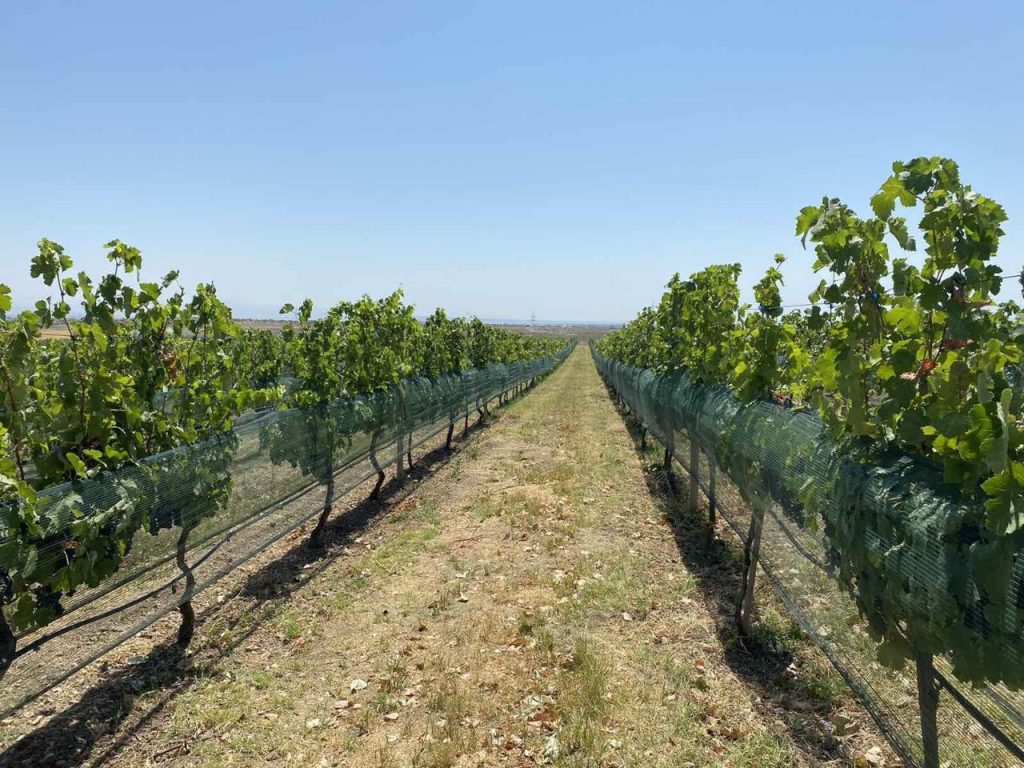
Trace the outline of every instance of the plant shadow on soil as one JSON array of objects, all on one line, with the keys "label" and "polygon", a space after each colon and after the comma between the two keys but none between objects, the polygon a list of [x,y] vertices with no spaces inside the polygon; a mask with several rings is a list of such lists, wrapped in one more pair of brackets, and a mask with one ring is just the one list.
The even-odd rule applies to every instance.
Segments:
[{"label": "plant shadow on soil", "polygon": [[[218,664],[264,623],[251,617],[255,612],[262,619],[308,583],[309,579],[345,554],[346,544],[361,534],[377,517],[395,507],[417,489],[418,484],[396,481],[392,470],[377,499],[367,497],[327,522],[324,549],[309,549],[303,536],[285,552],[246,577],[237,594],[252,602],[252,608],[229,617],[224,623],[227,630],[237,630],[225,644],[206,643],[193,660],[171,638],[153,647],[147,655],[115,670],[40,727],[17,740],[0,753],[0,768],[10,768],[46,765],[50,768],[69,768],[86,764],[97,766],[118,754],[146,724],[154,720],[177,694],[196,681],[215,675]],[[418,458],[406,478],[419,481],[429,477],[455,457],[464,444],[461,439],[456,450],[448,452],[443,445]],[[222,604],[215,602],[196,612],[198,628],[230,606],[230,600]],[[96,754],[92,754],[99,741],[115,731],[129,718],[135,719]],[[462,439],[488,428],[495,420],[490,418],[472,423]],[[154,757],[168,759],[174,755],[162,754]],[[176,748],[187,753],[186,743]]]},{"label": "plant shadow on soil", "polygon": [[[816,695],[814,682],[791,674],[790,669],[796,658],[793,652],[795,643],[807,642],[798,627],[787,620],[783,625],[768,624],[761,620],[756,621],[753,638],[741,638],[735,626],[735,610],[742,583],[743,547],[729,530],[727,540],[716,536],[709,543],[706,510],[693,510],[679,488],[679,479],[651,460],[650,448],[644,449],[643,425],[624,407],[616,405],[643,465],[648,492],[665,521],[671,528],[682,563],[692,574],[714,622],[724,661],[736,676],[755,689],[761,700],[797,702],[801,710],[763,704],[766,716],[781,719],[792,735],[795,744],[814,760],[827,761],[846,757],[839,742],[820,724],[839,712],[840,706],[835,697]],[[615,403],[614,393],[609,386],[608,391]]]}]

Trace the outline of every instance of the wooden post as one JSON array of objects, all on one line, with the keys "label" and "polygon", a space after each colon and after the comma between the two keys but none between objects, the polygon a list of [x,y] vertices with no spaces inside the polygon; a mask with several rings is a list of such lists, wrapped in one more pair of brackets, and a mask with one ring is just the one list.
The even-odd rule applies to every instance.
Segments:
[{"label": "wooden post", "polygon": [[932,656],[928,654],[918,654],[915,660],[916,668],[923,753],[923,768],[940,768],[939,757],[937,715],[940,691],[935,676]]},{"label": "wooden post", "polygon": [[709,549],[713,544],[715,536],[717,503],[716,502],[716,458],[713,450],[708,452],[708,465],[709,469],[708,482],[709,487],[708,500],[708,535],[707,542]]},{"label": "wooden post", "polygon": [[691,435],[690,444],[690,506],[691,510],[696,511],[699,506],[699,457],[700,453],[698,445]]},{"label": "wooden post", "polygon": [[400,384],[398,388],[399,402],[399,413],[396,426],[397,433],[396,442],[396,447],[395,474],[396,480],[400,483],[404,480],[405,472],[403,463],[405,450],[404,446],[408,423],[408,417],[406,396],[404,386]]}]

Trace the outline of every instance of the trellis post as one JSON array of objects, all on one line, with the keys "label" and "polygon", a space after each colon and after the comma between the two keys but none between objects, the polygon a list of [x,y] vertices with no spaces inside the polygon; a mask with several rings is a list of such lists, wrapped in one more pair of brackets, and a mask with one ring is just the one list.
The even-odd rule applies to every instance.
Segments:
[{"label": "trellis post", "polygon": [[691,510],[697,511],[699,504],[699,447],[696,441],[694,440],[691,431],[690,444],[690,464],[689,501]]},{"label": "trellis post", "polygon": [[707,452],[709,473],[708,474],[708,500],[707,541],[709,549],[714,542],[716,525],[717,502],[716,491],[716,457],[713,449]]},{"label": "trellis post", "polygon": [[917,654],[915,659],[922,744],[924,761],[923,768],[940,768],[939,758],[937,716],[940,691],[936,678],[932,654]]}]

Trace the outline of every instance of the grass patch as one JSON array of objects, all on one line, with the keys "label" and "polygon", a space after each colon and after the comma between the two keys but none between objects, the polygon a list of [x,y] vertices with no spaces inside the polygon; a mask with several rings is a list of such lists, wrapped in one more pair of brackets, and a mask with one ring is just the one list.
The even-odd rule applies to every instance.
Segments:
[{"label": "grass patch", "polygon": [[433,717],[425,738],[425,746],[415,757],[411,764],[417,768],[451,768],[457,764],[461,755],[473,746],[472,734],[462,724],[470,710],[469,700],[456,680],[444,679],[427,700],[427,707]]},{"label": "grass patch", "polygon": [[606,557],[603,563],[599,560],[586,563],[589,567],[579,569],[579,582],[583,583],[576,589],[576,599],[573,603],[573,614],[576,619],[595,614],[612,615],[624,613],[644,613],[649,606],[649,584],[642,579],[632,556],[627,553],[617,553]]},{"label": "grass patch", "polygon": [[501,514],[503,507],[502,499],[498,496],[486,496],[473,506],[473,514],[476,520],[483,521],[493,517],[497,517]]},{"label": "grass patch", "polygon": [[288,610],[277,615],[272,623],[285,642],[293,642],[303,636],[304,633],[303,626],[309,622],[302,614],[295,610]]},{"label": "grass patch", "polygon": [[600,762],[606,749],[603,731],[609,704],[606,694],[608,690],[608,671],[587,637],[581,636],[575,641],[571,660],[563,675],[563,692],[558,700],[561,722],[557,734],[560,750],[558,764],[565,766],[589,766]]},{"label": "grass patch", "polygon": [[439,591],[436,598],[429,605],[432,618],[437,618],[451,607],[454,602],[458,597],[460,593],[459,589],[451,583],[446,583]]},{"label": "grass patch", "polygon": [[787,768],[794,764],[794,754],[791,747],[773,733],[760,732],[744,738],[736,743],[736,747],[731,751],[729,764],[738,768]]}]

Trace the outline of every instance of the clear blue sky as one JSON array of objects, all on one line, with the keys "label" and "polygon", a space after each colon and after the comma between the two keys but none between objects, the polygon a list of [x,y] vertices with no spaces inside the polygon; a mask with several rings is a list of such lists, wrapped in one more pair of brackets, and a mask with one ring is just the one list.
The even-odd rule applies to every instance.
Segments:
[{"label": "clear blue sky", "polygon": [[509,2],[505,3],[94,2],[6,2],[0,24],[0,274],[22,305],[42,293],[28,279],[28,260],[43,235],[63,242],[82,266],[100,268],[102,243],[115,236],[141,247],[154,277],[176,265],[190,282],[213,280],[239,316],[273,316],[281,303],[310,296],[321,305],[366,292],[379,295],[401,284],[421,312],[437,305],[486,317],[622,321],[656,299],[670,275],[720,261],[741,261],[749,287],[778,250],[788,254],[786,299],[803,301],[815,279],[792,231],[796,211],[826,194],[842,196],[862,211],[894,160],[928,153],[954,156],[974,188],[1003,202],[1011,217],[1001,259],[1015,273],[1024,262],[1024,5],[1018,2],[704,3]]}]

